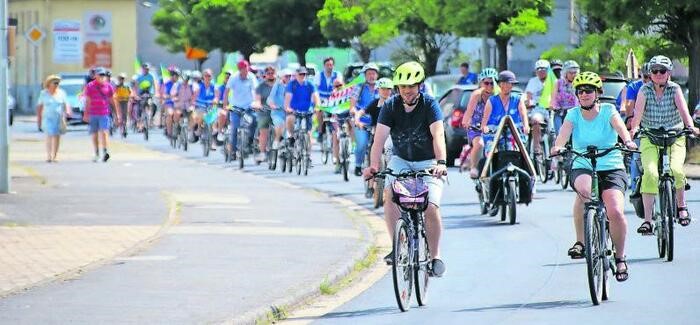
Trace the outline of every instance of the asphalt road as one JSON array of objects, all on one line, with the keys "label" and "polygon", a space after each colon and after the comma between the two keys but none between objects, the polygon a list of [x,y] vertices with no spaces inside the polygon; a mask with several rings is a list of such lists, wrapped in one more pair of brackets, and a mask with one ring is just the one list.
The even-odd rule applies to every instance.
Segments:
[{"label": "asphalt road", "polygon": [[[528,206],[518,205],[518,223],[512,226],[480,214],[472,183],[455,169],[450,169],[450,184],[446,187],[442,205],[444,227],[442,249],[448,272],[441,279],[431,279],[428,306],[400,313],[395,302],[390,274],[360,295],[317,321],[321,324],[386,324],[405,323],[462,324],[467,323],[542,324],[620,322],[639,324],[695,324],[700,313],[694,306],[700,299],[697,275],[700,270],[700,243],[694,240],[700,233],[698,220],[686,228],[677,227],[675,260],[670,263],[658,259],[655,237],[640,237],[635,232],[641,220],[632,214],[631,205],[626,206],[628,221],[627,257],[629,262],[630,279],[623,283],[611,282],[611,300],[598,306],[592,306],[588,293],[584,260],[570,260],[565,252],[574,242],[571,208],[574,194],[551,184],[539,185],[534,201]],[[323,166],[315,155],[315,166],[306,177],[269,171],[265,166],[245,166],[248,172],[322,190],[350,199],[366,206],[371,205],[362,195],[362,181],[353,177],[349,183],[343,182],[340,175],[334,175],[329,166]],[[217,151],[207,158],[202,158],[199,144],[185,154],[171,149],[159,134],[146,143],[140,138],[129,137],[125,141],[143,144],[149,148],[173,153],[212,165],[223,165],[223,158]],[[691,212],[700,213],[700,182],[692,181],[693,188],[687,195]]]}]

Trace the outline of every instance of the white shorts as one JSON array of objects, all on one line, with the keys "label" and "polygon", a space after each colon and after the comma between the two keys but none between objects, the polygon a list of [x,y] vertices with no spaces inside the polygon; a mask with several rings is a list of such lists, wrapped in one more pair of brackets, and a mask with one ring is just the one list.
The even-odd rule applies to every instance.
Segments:
[{"label": "white shorts", "polygon": [[[395,173],[410,171],[420,171],[432,168],[432,167],[437,166],[435,160],[413,161],[408,161],[396,156],[392,156],[387,167]],[[443,189],[445,182],[445,178],[438,178],[430,176],[423,177],[423,181],[428,185],[429,191],[428,201],[438,207],[440,206]],[[394,176],[387,175],[385,182],[385,184],[392,184],[395,178]]]}]

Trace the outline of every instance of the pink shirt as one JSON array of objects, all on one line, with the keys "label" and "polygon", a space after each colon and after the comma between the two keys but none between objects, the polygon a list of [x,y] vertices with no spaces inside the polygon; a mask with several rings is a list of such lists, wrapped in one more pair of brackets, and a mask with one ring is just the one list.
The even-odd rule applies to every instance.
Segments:
[{"label": "pink shirt", "polygon": [[86,97],[89,98],[89,107],[86,108],[89,115],[110,115],[110,102],[114,95],[115,90],[111,84],[107,82],[101,84],[96,81],[91,81],[86,87]]}]

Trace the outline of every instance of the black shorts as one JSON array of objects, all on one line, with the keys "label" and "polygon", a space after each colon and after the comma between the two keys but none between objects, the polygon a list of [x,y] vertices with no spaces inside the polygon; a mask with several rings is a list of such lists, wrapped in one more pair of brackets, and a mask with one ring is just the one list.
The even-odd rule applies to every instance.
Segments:
[{"label": "black shorts", "polygon": [[[604,191],[610,189],[615,189],[625,193],[628,185],[627,182],[627,175],[624,169],[616,169],[615,170],[599,171],[597,173],[598,177],[599,189],[600,195]],[[576,178],[582,175],[592,175],[592,170],[586,169],[574,169],[571,171],[570,184],[573,189]]]}]

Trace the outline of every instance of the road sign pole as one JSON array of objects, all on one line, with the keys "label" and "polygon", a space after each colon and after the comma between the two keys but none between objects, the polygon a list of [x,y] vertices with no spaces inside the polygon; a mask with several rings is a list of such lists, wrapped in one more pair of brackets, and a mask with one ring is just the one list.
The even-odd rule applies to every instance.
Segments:
[{"label": "road sign pole", "polygon": [[7,0],[0,0],[0,194],[10,192],[9,159],[9,132],[8,127],[9,123],[8,119],[9,115],[8,109],[8,69],[9,65],[8,54],[8,29]]}]

